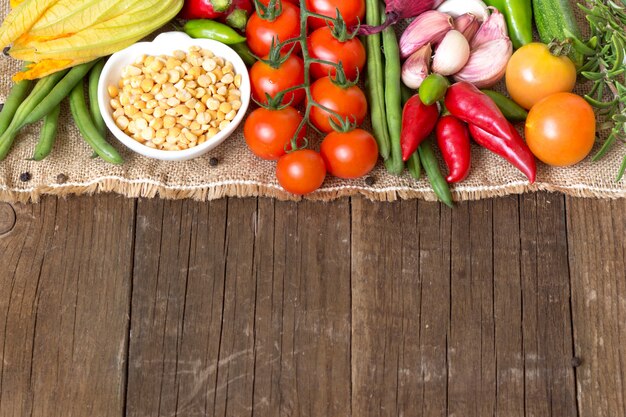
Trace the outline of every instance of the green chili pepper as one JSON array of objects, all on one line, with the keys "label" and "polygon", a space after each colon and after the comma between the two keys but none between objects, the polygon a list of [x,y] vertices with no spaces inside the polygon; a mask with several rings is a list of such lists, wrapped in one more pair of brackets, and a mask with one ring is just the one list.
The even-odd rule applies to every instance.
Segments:
[{"label": "green chili pepper", "polygon": [[242,36],[229,26],[212,20],[204,19],[189,20],[184,26],[183,31],[193,38],[202,38],[211,39],[229,45],[242,43],[246,41],[246,38]]},{"label": "green chili pepper", "polygon": [[502,3],[503,10],[501,10],[505,16],[509,32],[509,36],[513,44],[513,48],[517,49],[533,41],[533,30],[532,5],[531,0],[504,0]]},{"label": "green chili pepper", "polygon": [[385,61],[385,86],[384,90],[386,111],[388,129],[391,141],[391,156],[385,163],[386,168],[390,173],[400,175],[404,169],[404,163],[402,158],[401,137],[402,124],[401,83],[401,64],[398,43],[394,29],[391,25],[382,32],[383,46]]},{"label": "green chili pepper", "polygon": [[104,60],[99,60],[91,70],[89,74],[88,85],[89,105],[92,118],[95,125],[101,133],[102,135],[106,135],[107,130],[106,125],[101,113],[98,101],[98,85],[101,73],[105,63]]},{"label": "green chili pepper", "polygon": [[454,205],[449,186],[442,174],[436,157],[433,148],[432,142],[430,139],[425,141],[419,146],[418,150],[421,162],[427,175],[434,192],[443,203],[452,208]]},{"label": "green chili pepper", "polygon": [[501,111],[506,118],[510,121],[518,122],[519,121],[525,121],[528,115],[528,112],[512,100],[500,93],[492,90],[480,90],[484,93],[490,97],[495,103]]},{"label": "green chili pepper", "polygon": [[17,110],[27,96],[32,82],[29,80],[24,80],[14,84],[14,85],[9,93],[0,113],[0,135],[6,131],[12,120]]},{"label": "green chili pepper", "polygon": [[501,12],[503,12],[504,8],[503,4],[504,0],[485,0],[485,3],[489,6],[495,7],[497,9]]},{"label": "green chili pepper", "polygon": [[246,65],[250,66],[254,65],[257,59],[248,46],[246,42],[234,44],[229,46],[240,56]]},{"label": "green chili pepper", "polygon": [[40,138],[36,146],[32,159],[39,162],[49,155],[52,150],[57,134],[58,126],[58,122],[61,108],[58,104],[55,109],[45,116],[42,128],[40,132]]},{"label": "green chili pepper", "polygon": [[75,122],[83,138],[102,159],[113,164],[123,164],[123,159],[112,145],[110,145],[98,130],[91,119],[85,100],[82,80],[75,85],[70,94],[70,109]]},{"label": "green chili pepper", "polygon": [[425,78],[419,88],[419,96],[423,104],[430,106],[432,105],[444,97],[448,88],[450,87],[450,83],[447,78],[439,74],[434,73]]}]

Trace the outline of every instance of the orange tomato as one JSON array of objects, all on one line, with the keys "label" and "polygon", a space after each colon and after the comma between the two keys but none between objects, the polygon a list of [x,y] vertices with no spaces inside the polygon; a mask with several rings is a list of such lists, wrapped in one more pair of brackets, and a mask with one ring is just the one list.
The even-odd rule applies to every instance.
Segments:
[{"label": "orange tomato", "polygon": [[557,93],[546,98],[538,103],[532,108],[526,121],[525,130],[527,143],[534,155],[540,160],[549,165],[556,166],[571,166],[581,161],[590,153],[595,141],[596,125],[595,115],[591,106],[581,97],[571,93]]},{"label": "orange tomato", "polygon": [[570,59],[565,56],[555,56],[551,54],[547,45],[535,42],[526,45],[517,50],[510,59],[506,69],[506,87],[512,99],[523,107],[529,109],[535,104],[544,98],[559,92],[572,92],[576,82],[576,68]]}]

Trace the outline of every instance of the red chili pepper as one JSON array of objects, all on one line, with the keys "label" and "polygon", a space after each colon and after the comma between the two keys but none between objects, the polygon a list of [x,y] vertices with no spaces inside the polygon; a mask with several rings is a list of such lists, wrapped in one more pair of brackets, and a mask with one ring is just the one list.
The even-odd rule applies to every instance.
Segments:
[{"label": "red chili pepper", "polygon": [[467,178],[470,170],[471,152],[471,148],[469,132],[467,126],[457,118],[450,115],[442,117],[439,121],[436,128],[436,133],[438,144],[445,162],[450,173],[446,179],[447,183],[457,183],[462,181]]},{"label": "red chili pepper", "polygon": [[470,124],[469,128],[472,138],[480,145],[509,161],[513,165],[519,169],[523,174],[527,176],[530,182],[534,184],[536,177],[536,165],[534,156],[527,145],[514,127],[509,122],[509,127],[512,134],[512,139],[501,138],[491,134],[475,125]]},{"label": "red chili pepper", "polygon": [[254,7],[251,0],[232,0],[232,4],[230,8],[220,20],[232,27],[237,29],[244,30],[248,19],[253,12],[254,11]]},{"label": "red chili pepper", "polygon": [[232,2],[231,0],[185,0],[183,8],[181,11],[179,16],[184,19],[216,19],[225,16],[226,12],[230,9]]},{"label": "red chili pepper", "polygon": [[410,98],[404,106],[402,118],[401,141],[402,155],[403,161],[407,161],[420,145],[434,129],[439,116],[439,111],[436,104],[430,106],[424,105],[417,94]]},{"label": "red chili pepper", "polygon": [[445,99],[445,106],[451,114],[465,122],[476,126],[486,131],[495,136],[514,140],[514,135],[509,123],[493,100],[473,85],[467,82],[458,82],[448,89]]}]

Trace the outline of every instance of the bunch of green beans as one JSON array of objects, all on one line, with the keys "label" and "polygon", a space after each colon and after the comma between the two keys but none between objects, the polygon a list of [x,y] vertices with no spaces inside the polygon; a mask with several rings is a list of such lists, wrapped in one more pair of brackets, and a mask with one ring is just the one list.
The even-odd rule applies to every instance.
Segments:
[{"label": "bunch of green beans", "polygon": [[[39,140],[35,147],[32,160],[41,161],[51,153],[56,139],[62,100],[70,95],[70,104],[75,121],[86,142],[95,150],[96,154],[108,162],[119,164],[124,162],[117,152],[105,139],[106,127],[99,108],[97,98],[97,86],[104,63],[98,60],[76,66],[72,69],[57,72],[39,80],[28,94],[30,87],[30,81],[19,82],[12,89],[0,114],[0,160],[6,158],[20,130],[25,126],[43,120]],[[83,81],[88,78],[90,105],[89,110],[83,95]],[[80,100],[75,94],[78,89],[81,95]]]}]

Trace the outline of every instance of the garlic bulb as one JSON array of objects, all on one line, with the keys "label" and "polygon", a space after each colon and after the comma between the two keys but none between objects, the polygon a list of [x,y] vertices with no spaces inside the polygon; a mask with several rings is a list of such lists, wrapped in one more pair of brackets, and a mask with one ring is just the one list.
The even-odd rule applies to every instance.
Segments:
[{"label": "garlic bulb", "polygon": [[508,38],[508,30],[504,15],[494,8],[491,15],[482,25],[471,41],[471,48],[474,49],[489,41],[497,39]]},{"label": "garlic bulb", "polygon": [[489,16],[489,10],[486,4],[480,0],[445,0],[436,10],[447,14],[455,18],[467,13],[470,13],[476,16],[482,22],[486,21]]},{"label": "garlic bulb", "polygon": [[453,19],[448,15],[434,10],[430,10],[418,16],[407,28],[402,35],[399,42],[399,46],[403,60],[428,43],[436,43],[440,41],[448,31],[454,28]]},{"label": "garlic bulb", "polygon": [[402,80],[405,85],[411,89],[415,89],[419,88],[425,78],[429,75],[429,71],[432,49],[430,44],[426,44],[407,59],[402,67]]},{"label": "garlic bulb", "polygon": [[454,20],[455,29],[462,33],[466,38],[470,42],[473,38],[479,29],[481,25],[476,16],[470,13],[467,13],[460,16]]},{"label": "garlic bulb", "polygon": [[484,43],[472,51],[468,61],[464,68],[454,75],[454,79],[458,81],[465,81],[473,84],[479,88],[487,88],[492,86],[502,79],[505,74],[507,64],[512,55],[512,42],[507,38],[501,38]]},{"label": "garlic bulb", "polygon": [[445,36],[437,48],[433,60],[433,72],[446,76],[454,74],[460,71],[467,64],[470,54],[470,49],[468,41],[463,34],[456,30],[451,30]]}]

